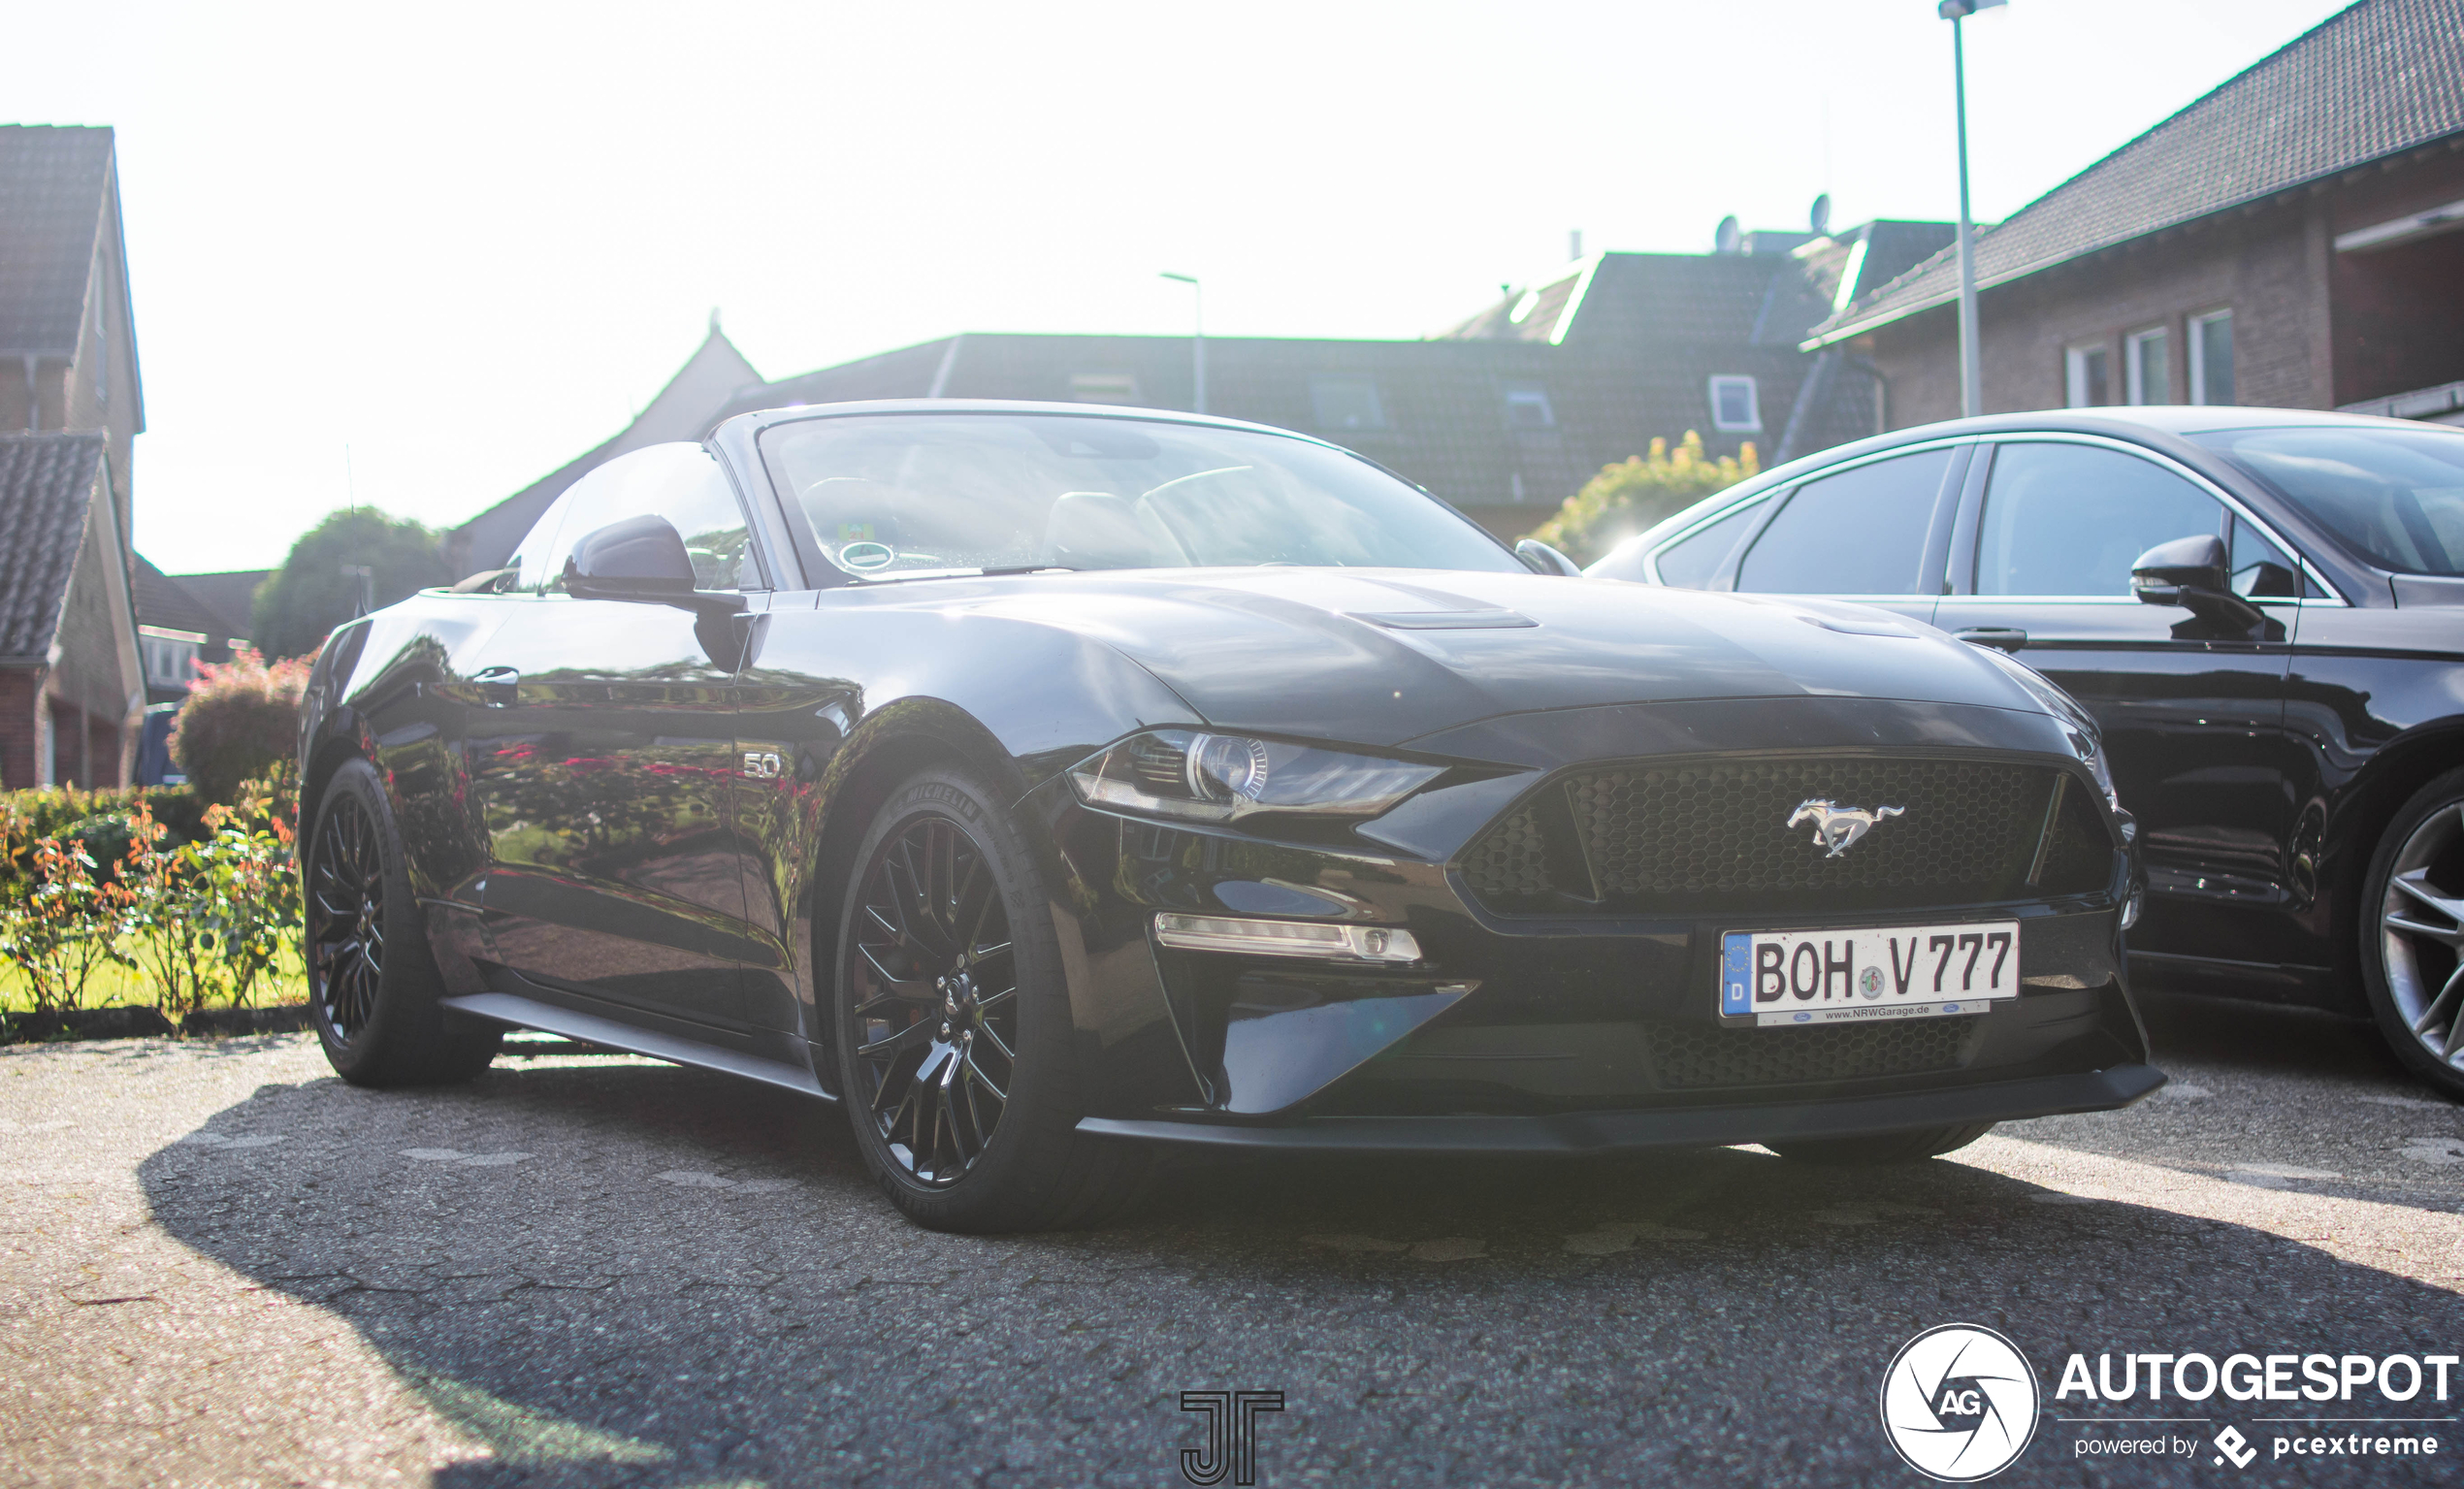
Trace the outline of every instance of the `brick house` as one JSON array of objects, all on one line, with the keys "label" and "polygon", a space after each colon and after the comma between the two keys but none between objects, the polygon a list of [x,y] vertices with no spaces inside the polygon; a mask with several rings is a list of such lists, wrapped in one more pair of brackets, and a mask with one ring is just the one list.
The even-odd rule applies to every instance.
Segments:
[{"label": "brick house", "polygon": [[136,728],[146,698],[132,593],[130,455],[144,422],[111,129],[0,125],[0,786],[118,784],[126,780]]},{"label": "brick house", "polygon": [[[2359,0],[1976,238],[1982,391],[1986,411],[2131,404],[2225,404],[2310,408],[2353,407],[2430,418],[2464,407],[2464,0]],[[1959,415],[1956,256],[1947,249],[1828,318],[1802,344],[1863,351],[1882,378],[1885,428],[1904,427]]]}]

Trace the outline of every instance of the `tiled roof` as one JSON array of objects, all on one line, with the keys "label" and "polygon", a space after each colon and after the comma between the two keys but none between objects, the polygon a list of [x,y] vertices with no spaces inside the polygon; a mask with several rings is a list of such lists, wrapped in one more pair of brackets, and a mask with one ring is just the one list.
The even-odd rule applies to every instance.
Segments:
[{"label": "tiled roof", "polygon": [[77,345],[97,237],[105,228],[104,208],[112,171],[113,132],[109,128],[0,125],[0,354],[71,354]]},{"label": "tiled roof", "polygon": [[[2234,208],[2464,132],[2464,0],[2360,0],[1977,237],[1977,276],[1980,287],[2004,283],[2088,253]],[[1816,329],[1819,341],[1853,336],[1957,298],[1956,257],[1947,249]]]},{"label": "tiled roof", "polygon": [[102,434],[0,434],[0,662],[42,661],[51,645],[86,528],[90,499],[97,480],[105,443]]},{"label": "tiled roof", "polygon": [[[255,591],[271,576],[272,570],[243,570],[182,574],[169,576],[214,619],[214,625],[177,628],[202,630],[217,638],[245,637],[252,633],[252,609]],[[142,588],[139,597],[140,617],[146,624],[156,624],[145,615]]]},{"label": "tiled roof", "polygon": [[[211,647],[235,633],[221,614],[189,590],[184,581],[168,576],[141,555],[136,557],[134,599],[139,625],[203,633]],[[244,625],[236,633],[244,633]]]}]

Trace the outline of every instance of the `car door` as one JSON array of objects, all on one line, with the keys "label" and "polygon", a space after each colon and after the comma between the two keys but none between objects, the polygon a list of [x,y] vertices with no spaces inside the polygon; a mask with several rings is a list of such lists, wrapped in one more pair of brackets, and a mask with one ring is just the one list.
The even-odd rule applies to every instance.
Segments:
[{"label": "car door", "polygon": [[666,518],[685,538],[701,590],[732,590],[762,584],[743,512],[717,461],[698,445],[658,445],[618,458],[576,482],[542,524],[555,533],[522,567],[543,577],[521,610],[481,646],[464,685],[474,696],[469,741],[471,807],[489,851],[489,871],[478,893],[484,955],[535,995],[543,991],[727,1029],[746,1026],[744,879],[729,813],[739,762],[732,731],[745,623],[670,604],[581,598],[563,591],[564,560],[583,537],[619,519],[649,513]]},{"label": "car door", "polygon": [[[1967,480],[1954,535],[1951,590],[1935,610],[1943,630],[2008,650],[2078,698],[2099,721],[2123,806],[2136,815],[2152,893],[2142,922],[2130,934],[2133,955],[2267,961],[2281,959],[2292,783],[2298,768],[2283,726],[2285,687],[2298,607],[2263,568],[2268,553],[2290,565],[2254,528],[2236,540],[2234,514],[2218,493],[2184,468],[2117,441],[2042,437],[1987,443]],[[2233,544],[2237,583],[2262,604],[2266,623],[2249,633],[2231,633],[2178,608],[2143,604],[2130,594],[2131,562],[2156,543],[2208,533]]]},{"label": "car door", "polygon": [[1720,576],[1709,586],[1743,593],[1809,595],[1872,603],[1919,621],[1930,621],[1938,598],[1959,483],[1969,450],[1962,444],[1945,443],[1861,460],[1811,475],[1770,504],[1759,524],[1740,534]]}]

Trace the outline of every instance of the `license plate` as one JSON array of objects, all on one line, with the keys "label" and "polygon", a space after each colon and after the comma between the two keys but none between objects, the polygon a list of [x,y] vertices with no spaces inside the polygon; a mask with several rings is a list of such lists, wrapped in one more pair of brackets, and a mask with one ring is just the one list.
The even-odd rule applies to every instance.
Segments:
[{"label": "license plate", "polygon": [[2018,995],[2020,968],[2019,923],[2011,922],[1799,931],[1735,931],[1724,933],[1719,1011],[1723,1018],[1750,1018],[1761,1026],[1981,1014],[1992,1001]]}]

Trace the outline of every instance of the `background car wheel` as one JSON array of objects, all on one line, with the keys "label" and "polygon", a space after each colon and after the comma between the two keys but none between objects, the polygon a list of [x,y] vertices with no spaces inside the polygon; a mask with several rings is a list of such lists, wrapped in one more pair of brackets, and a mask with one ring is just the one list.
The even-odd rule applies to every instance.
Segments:
[{"label": "background car wheel", "polygon": [[1876,1165],[1921,1161],[1951,1152],[1971,1143],[1988,1133],[1995,1123],[1990,1121],[1914,1129],[1838,1139],[1805,1139],[1772,1142],[1765,1145],[1788,1160],[1824,1165]]},{"label": "background car wheel", "polygon": [[469,1081],[488,1066],[502,1043],[501,1026],[451,1014],[438,1005],[443,987],[425,936],[424,919],[411,891],[403,849],[380,781],[369,763],[354,759],[339,768],[324,793],[302,849],[306,900],[305,950],[312,1014],[329,1062],[345,1081],[373,1087]]},{"label": "background car wheel", "polygon": [[2399,810],[2383,834],[2365,882],[2359,929],[2365,988],[2373,1013],[2400,1060],[2444,1095],[2464,1101],[2464,769],[2435,779]]},{"label": "background car wheel", "polygon": [[913,1220],[938,1230],[991,1232],[1094,1224],[1115,1217],[1138,1198],[1152,1161],[1144,1149],[1077,1134],[1069,1002],[1046,890],[1023,837],[988,789],[964,770],[937,769],[916,775],[891,793],[859,849],[840,923],[835,1029],[842,1087],[864,1162],[888,1195]]}]

